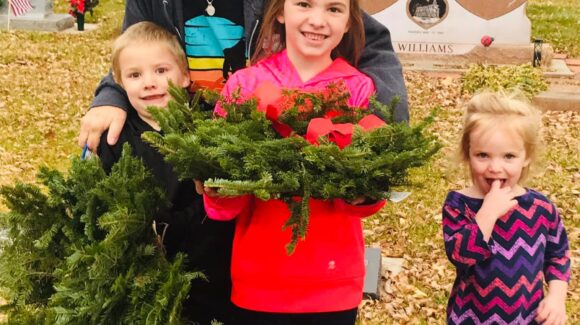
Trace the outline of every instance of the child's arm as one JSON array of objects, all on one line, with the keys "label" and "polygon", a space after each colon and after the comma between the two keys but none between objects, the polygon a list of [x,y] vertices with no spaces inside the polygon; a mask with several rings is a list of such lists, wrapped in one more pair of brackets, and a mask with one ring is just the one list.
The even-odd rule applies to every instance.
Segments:
[{"label": "child's arm", "polygon": [[96,153],[99,158],[104,169],[106,173],[110,173],[112,167],[120,158],[122,154],[122,147],[123,141],[114,145],[109,145],[106,140],[108,135],[109,131],[105,131],[101,136],[100,142],[97,148]]},{"label": "child's arm", "polygon": [[483,203],[479,211],[466,210],[466,206],[463,202],[454,200],[446,201],[443,208],[443,225],[446,254],[451,262],[458,268],[468,267],[476,264],[488,258],[492,255],[491,247],[493,243],[490,239],[496,221],[512,207],[518,202],[512,199],[513,195],[507,193],[512,191],[507,189],[500,189],[500,181],[494,181],[491,189],[486,195]]},{"label": "child's arm", "polygon": [[490,191],[485,195],[483,203],[476,215],[475,219],[483,235],[483,239],[487,242],[490,238],[494,227],[497,220],[504,215],[518,203],[514,198],[515,194],[510,187],[500,188],[501,184],[500,180],[495,180],[492,184]]},{"label": "child's arm", "polygon": [[442,220],[444,236],[445,248],[448,259],[459,269],[467,268],[487,259],[492,255],[491,249],[487,242],[483,238],[483,234],[475,221],[474,216],[464,209],[463,202],[445,201],[443,208],[443,220]]},{"label": "child's arm", "polygon": [[551,217],[551,225],[548,233],[544,259],[544,272],[545,278],[548,283],[548,292],[546,296],[540,303],[536,320],[545,324],[564,324],[567,317],[566,314],[565,303],[568,285],[567,283],[570,278],[570,265],[569,244],[564,226],[557,209],[553,204],[549,204],[552,210]]},{"label": "child's arm", "polygon": [[553,204],[550,204],[552,211],[552,217],[547,239],[544,258],[544,270],[545,278],[548,283],[553,280],[569,281],[570,275],[570,258],[569,243],[566,231],[557,209]]},{"label": "child's arm", "polygon": [[208,217],[213,220],[228,221],[235,218],[250,205],[253,196],[249,195],[245,195],[233,197],[226,197],[211,195],[210,196],[206,190],[203,195],[204,206]]},{"label": "child's arm", "polygon": [[565,303],[568,285],[567,282],[558,280],[553,280],[548,282],[548,293],[544,299],[540,302],[537,314],[535,320],[544,325],[564,325],[567,318]]},{"label": "child's arm", "polygon": [[443,208],[443,227],[446,253],[450,261],[458,268],[465,268],[476,264],[490,257],[493,253],[492,249],[493,241],[491,235],[495,222],[517,203],[513,198],[514,196],[510,188],[500,188],[500,181],[494,181],[490,190],[486,195],[481,208],[476,213],[472,211],[465,211],[465,207],[462,202],[457,203],[452,201],[446,202]]}]

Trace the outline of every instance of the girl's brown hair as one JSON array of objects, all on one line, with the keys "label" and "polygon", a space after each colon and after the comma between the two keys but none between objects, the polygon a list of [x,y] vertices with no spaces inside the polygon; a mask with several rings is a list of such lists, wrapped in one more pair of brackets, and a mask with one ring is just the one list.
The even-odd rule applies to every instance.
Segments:
[{"label": "girl's brown hair", "polygon": [[[272,54],[280,51],[286,48],[285,39],[285,25],[278,22],[277,17],[283,14],[284,4],[286,0],[268,0],[264,12],[263,21],[256,44],[256,50],[251,59],[251,63],[254,64],[260,60]],[[365,44],[365,34],[363,20],[359,0],[349,0],[349,29],[343,36],[341,41],[337,47],[333,50],[331,55],[333,59],[340,57],[346,60],[356,67]]]}]

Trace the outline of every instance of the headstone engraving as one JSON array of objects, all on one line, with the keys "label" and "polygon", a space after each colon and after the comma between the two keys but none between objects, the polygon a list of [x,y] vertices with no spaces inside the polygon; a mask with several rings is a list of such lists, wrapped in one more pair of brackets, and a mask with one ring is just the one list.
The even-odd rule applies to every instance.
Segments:
[{"label": "headstone engraving", "polygon": [[[475,62],[504,63],[526,63],[532,60],[533,48],[531,42],[531,24],[526,15],[527,0],[495,0],[491,1],[471,0],[362,0],[362,7],[390,29],[394,49],[402,59],[421,56],[436,60],[449,60],[450,56],[456,59],[456,63]],[[492,36],[495,40],[491,46],[485,48],[481,43],[482,36]]]}]

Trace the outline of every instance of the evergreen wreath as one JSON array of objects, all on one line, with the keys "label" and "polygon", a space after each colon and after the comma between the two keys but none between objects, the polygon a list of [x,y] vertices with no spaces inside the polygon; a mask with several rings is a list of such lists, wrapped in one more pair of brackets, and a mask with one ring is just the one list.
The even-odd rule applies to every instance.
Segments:
[{"label": "evergreen wreath", "polygon": [[[372,110],[352,108],[347,105],[349,95],[344,84],[338,83],[316,92],[306,92],[284,89],[281,96],[273,104],[259,103],[255,96],[243,101],[236,91],[231,98],[222,98],[215,93],[203,92],[203,96],[210,101],[220,101],[227,116],[220,118],[200,109],[199,100],[202,95],[199,91],[191,102],[185,90],[172,87],[170,92],[174,99],[169,102],[167,109],[149,108],[152,115],[159,123],[164,134],[149,132],[142,136],[160,151],[181,178],[205,181],[205,186],[217,188],[220,195],[232,196],[251,194],[262,200],[281,199],[290,207],[291,215],[284,226],[292,229],[291,242],[286,246],[288,254],[292,254],[299,239],[304,239],[308,225],[308,198],[352,200],[362,196],[377,200],[388,199],[391,186],[405,184],[410,168],[424,165],[441,147],[433,136],[424,134],[432,120],[432,116],[414,126],[404,123],[396,123],[391,119],[396,100],[389,105],[383,105],[371,98]],[[351,135],[332,131],[321,137],[308,133],[316,123],[340,129],[344,126],[353,130]],[[375,117],[371,112],[377,112],[384,117],[387,123],[379,126],[375,125],[367,130],[356,124]]]},{"label": "evergreen wreath", "polygon": [[164,194],[140,160],[131,156],[130,146],[125,145],[122,157],[113,167],[110,175],[106,175],[97,159],[82,160],[74,159],[66,177],[57,171],[42,168],[37,176],[43,187],[19,183],[14,186],[0,187],[0,195],[10,211],[0,214],[0,228],[5,229],[7,238],[0,240],[0,294],[9,303],[1,307],[0,313],[6,313],[8,324],[180,324],[182,304],[190,289],[190,281],[204,276],[199,273],[188,273],[183,270],[184,256],[179,254],[173,262],[168,262],[155,246],[156,240],[151,225],[155,212],[167,205]]}]

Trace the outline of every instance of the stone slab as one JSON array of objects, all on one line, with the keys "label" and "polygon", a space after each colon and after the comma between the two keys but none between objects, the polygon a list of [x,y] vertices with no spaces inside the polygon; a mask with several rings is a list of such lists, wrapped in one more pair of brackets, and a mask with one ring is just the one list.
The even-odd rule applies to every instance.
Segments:
[{"label": "stone slab", "polygon": [[84,31],[79,31],[77,28],[76,22],[72,27],[64,30],[61,32],[68,34],[82,34],[93,31],[98,29],[99,25],[98,24],[86,23],[84,25]]},{"label": "stone slab", "polygon": [[377,299],[380,297],[379,288],[380,288],[381,270],[382,263],[381,260],[381,253],[380,248],[370,247],[365,247],[365,275],[363,291],[363,297],[369,299]]},{"label": "stone slab", "polygon": [[382,260],[382,269],[390,272],[392,276],[395,276],[402,272],[403,268],[404,260],[403,258],[387,257],[383,257]]},{"label": "stone slab", "polygon": [[580,112],[580,87],[578,87],[574,90],[566,91],[550,89],[541,93],[534,97],[532,102],[537,106],[545,110],[558,111],[571,111]]},{"label": "stone slab", "polygon": [[387,271],[393,276],[399,274],[403,268],[404,258],[382,257],[380,248],[372,247],[365,247],[365,266],[366,270],[365,277],[363,295],[365,299],[380,299],[380,284],[383,273]]},{"label": "stone slab", "polygon": [[[561,59],[554,59],[549,67],[543,67],[543,73],[550,83],[549,89],[541,93],[534,97],[533,103],[544,110],[567,111],[575,111],[580,112],[580,71],[573,71],[569,68],[577,66],[567,66],[565,60]],[[458,78],[467,71],[467,66],[452,64],[443,64],[438,62],[428,61],[402,61],[404,71],[412,71],[423,72],[433,76]],[[383,271],[385,266],[385,258],[383,258]]]},{"label": "stone slab", "polygon": [[560,59],[554,59],[550,61],[550,65],[545,69],[544,74],[546,77],[555,78],[574,78],[574,73],[568,66],[566,60]]},{"label": "stone slab", "polygon": [[[10,19],[10,29],[19,30],[44,31],[57,32],[74,26],[75,19],[71,16],[67,14],[47,14],[46,16],[40,17],[24,15],[19,17],[14,17]],[[7,29],[7,16],[0,16],[0,29]]]},{"label": "stone slab", "polygon": [[563,53],[555,53],[553,58],[556,59],[565,59],[567,58],[567,54]]}]

